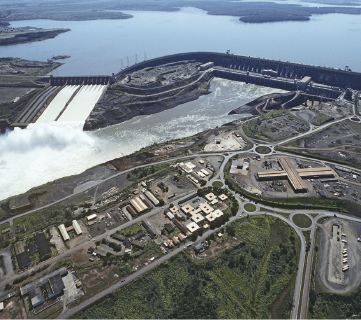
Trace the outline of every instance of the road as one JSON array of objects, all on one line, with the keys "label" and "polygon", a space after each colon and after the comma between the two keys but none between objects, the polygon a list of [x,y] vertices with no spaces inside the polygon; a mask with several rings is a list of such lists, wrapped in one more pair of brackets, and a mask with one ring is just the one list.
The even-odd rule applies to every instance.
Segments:
[{"label": "road", "polygon": [[[302,300],[300,317],[304,319],[307,315],[307,309],[309,292],[312,269],[312,261],[315,243],[315,220],[308,214],[313,213],[318,213],[317,219],[323,217],[334,217],[334,212],[319,210],[293,210],[277,209],[278,212],[286,213],[290,214],[290,220],[281,215],[273,212],[261,212],[259,205],[256,204],[256,211],[252,213],[248,212],[249,215],[265,214],[277,217],[289,224],[297,233],[301,240],[301,249],[293,299],[293,306],[291,312],[291,319],[297,319],[297,315],[300,303],[302,283],[304,282],[304,289],[302,293]],[[110,293],[127,284],[181,251],[185,249],[183,245],[127,277],[125,282],[119,282],[101,292],[61,315],[61,318],[68,318]],[[152,211],[124,224],[106,232],[82,244],[40,264],[33,268],[22,273],[21,276],[28,275],[33,271],[39,270],[44,264],[53,263],[66,258],[72,254],[93,242],[109,236],[115,232],[158,213],[163,208],[158,208]],[[228,162],[233,156],[251,152],[249,149],[244,151],[230,152],[223,152],[223,154],[213,153],[196,154],[158,161],[153,163],[138,166],[137,168],[145,167],[162,163],[184,159],[196,156],[223,156],[223,161],[219,170],[219,179],[214,178],[206,184],[211,185],[213,181],[219,180],[225,183],[223,173]],[[274,147],[324,129],[333,124],[347,119],[340,119],[316,128],[312,128],[307,132],[294,137],[270,144],[263,143],[261,144],[269,146],[274,154],[285,155],[290,155],[284,152],[275,152]],[[292,221],[292,216],[297,213],[307,214],[312,219],[312,224],[310,228],[303,229],[296,226]],[[72,197],[79,193],[74,193],[45,206],[38,208],[10,218],[4,221],[13,224],[13,220],[17,218],[52,206]],[[306,241],[301,230],[311,230],[311,245],[308,254],[307,264],[305,267],[305,251]],[[231,218],[229,223],[240,217],[244,204],[241,200],[252,203],[254,203],[232,191],[234,195],[239,203],[240,209],[236,216]],[[100,184],[115,177],[134,170],[134,167],[115,174],[80,192],[84,192],[94,188],[98,188]],[[361,219],[337,213],[338,217],[346,220],[361,222]],[[209,230],[202,235],[195,243],[199,243],[216,230]],[[0,282],[1,287],[11,282],[17,277],[13,276]],[[262,205],[267,210],[273,211],[276,209]],[[308,157],[292,155],[294,157],[305,159],[309,159]],[[324,163],[338,165],[330,161],[321,161]],[[355,170],[352,166],[342,166],[350,169]],[[304,267],[306,269],[304,280],[303,275]],[[190,197],[189,193],[182,198]],[[257,153],[255,150],[256,146],[252,150]]]}]

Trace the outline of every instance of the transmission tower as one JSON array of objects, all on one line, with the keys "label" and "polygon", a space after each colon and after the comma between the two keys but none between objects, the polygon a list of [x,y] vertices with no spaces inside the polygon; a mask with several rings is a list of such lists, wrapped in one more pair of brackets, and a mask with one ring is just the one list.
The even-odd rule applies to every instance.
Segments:
[{"label": "transmission tower", "polygon": [[146,52],[144,52],[144,60],[147,60]]},{"label": "transmission tower", "polygon": [[123,69],[124,68],[123,61],[121,58],[121,68]]},{"label": "transmission tower", "polygon": [[127,66],[131,65],[129,63],[129,57],[127,55]]},{"label": "transmission tower", "polygon": [[136,53],[135,58],[135,63],[138,63],[138,58]]}]

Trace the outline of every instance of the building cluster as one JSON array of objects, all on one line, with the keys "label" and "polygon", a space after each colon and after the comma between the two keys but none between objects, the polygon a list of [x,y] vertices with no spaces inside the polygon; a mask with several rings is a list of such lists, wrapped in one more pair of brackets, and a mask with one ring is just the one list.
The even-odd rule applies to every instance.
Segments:
[{"label": "building cluster", "polygon": [[[186,177],[194,183],[197,184],[202,180],[210,176],[212,172],[210,170],[213,168],[206,167],[209,169],[203,168],[199,169],[196,171],[194,170],[198,167],[196,165],[190,161],[185,163],[181,162],[177,164],[178,168],[179,168],[184,172],[186,173]],[[205,163],[204,160],[200,159],[198,162],[202,165],[206,164]]]},{"label": "building cluster", "polygon": [[[72,221],[72,226],[67,227],[66,228],[64,224],[59,225],[58,228],[64,241],[70,240],[70,237],[68,233],[69,232],[73,230],[75,231],[76,235],[80,235],[83,233],[79,223],[75,220]],[[94,214],[92,215],[87,217],[87,219],[88,221],[94,219],[92,218],[96,218],[96,214]]]},{"label": "building cluster", "polygon": [[145,243],[141,241],[138,240],[146,235],[146,231],[142,230],[141,231],[134,235],[128,237],[120,234],[118,233],[114,233],[111,237],[119,241],[120,241],[124,244],[125,248],[125,253],[131,254],[131,250],[132,246],[133,245],[141,249],[142,249],[145,247]]},{"label": "building cluster", "polygon": [[[64,275],[68,272],[66,267],[63,267],[53,272],[36,280],[20,288],[21,295],[24,296],[28,294],[30,298],[33,308],[37,307],[43,303],[48,299],[54,298],[62,293],[65,288],[65,286],[63,282],[62,277]],[[43,297],[45,293],[46,297]]]},{"label": "building cluster", "polygon": [[145,195],[141,194],[130,200],[130,204],[126,206],[126,208],[127,212],[133,216],[135,216],[140,213],[145,212],[143,211],[151,209],[155,206],[158,206],[160,202],[159,201],[150,191],[146,190],[144,190],[144,194]]},{"label": "building cluster", "polygon": [[34,236],[34,242],[28,246],[24,240],[19,241],[14,244],[15,255],[18,263],[19,268],[23,268],[31,264],[30,255],[38,251],[41,258],[46,255],[51,253],[51,249],[44,233],[39,233]]},{"label": "building cluster", "polygon": [[278,158],[278,163],[282,169],[277,171],[273,171],[259,172],[255,175],[256,179],[261,181],[264,180],[288,179],[293,189],[296,193],[303,192],[307,192],[308,188],[303,180],[305,178],[323,178],[334,177],[334,172],[330,168],[326,166],[322,167],[310,168],[301,168],[299,169],[295,168],[288,158]]}]

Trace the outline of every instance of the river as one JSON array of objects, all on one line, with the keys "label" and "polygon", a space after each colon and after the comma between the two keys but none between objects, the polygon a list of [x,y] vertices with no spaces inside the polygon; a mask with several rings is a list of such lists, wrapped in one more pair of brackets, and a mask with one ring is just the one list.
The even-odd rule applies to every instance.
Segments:
[{"label": "river", "polygon": [[[146,53],[147,59],[178,52],[205,51],[225,52],[229,48],[234,53],[343,68],[347,63],[352,69],[361,71],[361,61],[357,55],[361,50],[361,41],[354,41],[361,30],[360,16],[337,14],[314,16],[307,22],[285,22],[261,24],[245,24],[235,17],[207,15],[204,11],[192,8],[183,8],[177,12],[129,12],[135,17],[127,20],[109,20],[66,22],[41,20],[12,22],[12,26],[67,27],[73,30],[46,41],[3,47],[0,55],[43,60],[59,54],[70,55],[65,64],[53,72],[54,75],[83,75],[110,74],[127,65],[127,56],[130,63],[144,59]],[[83,123],[41,124],[31,125],[25,130],[18,129],[0,137],[0,199],[25,192],[31,188],[62,177],[79,173],[91,167],[120,156],[124,156],[151,144],[191,135],[241,117],[236,115],[228,116],[228,112],[264,94],[283,91],[253,85],[217,79],[211,81],[211,93],[196,100],[157,114],[137,117],[129,121],[93,132],[82,132]]]}]

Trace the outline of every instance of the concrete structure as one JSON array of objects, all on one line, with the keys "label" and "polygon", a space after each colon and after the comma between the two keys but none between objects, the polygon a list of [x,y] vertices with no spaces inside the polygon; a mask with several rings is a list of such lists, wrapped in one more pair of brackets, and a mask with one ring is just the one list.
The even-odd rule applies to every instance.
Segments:
[{"label": "concrete structure", "polygon": [[214,62],[210,62],[200,65],[200,70],[203,71],[213,67],[214,66]]},{"label": "concrete structure", "polygon": [[211,200],[217,199],[217,196],[212,193],[208,193],[210,194],[205,195],[205,199],[208,201],[213,201]]},{"label": "concrete structure", "polygon": [[[308,85],[306,89],[307,93],[333,98],[337,98],[346,87],[349,87],[356,90],[361,90],[361,73],[338,69],[318,66],[308,65],[286,61],[268,59],[224,53],[204,52],[190,52],[165,56],[147,60],[125,68],[115,74],[113,79],[116,81],[123,79],[133,72],[145,68],[173,62],[188,60],[194,60],[204,64],[210,61],[214,63],[213,70],[214,75],[221,78],[261,85],[293,91],[297,89],[297,81],[307,76],[311,77],[314,80],[312,86]],[[277,72],[277,77],[267,78],[262,74],[262,70],[272,70]]]},{"label": "concrete structure", "polygon": [[205,218],[200,214],[194,214],[196,215],[192,215],[191,220],[192,220],[196,223],[199,223],[205,220]]},{"label": "concrete structure", "polygon": [[208,214],[214,210],[208,203],[201,203],[199,206],[200,209],[206,214]]},{"label": "concrete structure", "polygon": [[67,232],[64,224],[62,224],[58,226],[58,228],[62,236],[64,241],[66,241],[70,239],[70,238]]},{"label": "concrete structure", "polygon": [[72,222],[72,226],[73,226],[76,233],[78,235],[82,234],[82,230],[79,224],[76,220],[73,220]]},{"label": "concrete structure", "polygon": [[225,194],[221,194],[218,198],[222,201],[224,201],[228,199],[228,198]]},{"label": "concrete structure", "polygon": [[307,187],[302,178],[309,178],[334,177],[334,172],[328,167],[307,168],[297,169],[293,166],[288,158],[279,158],[278,160],[279,164],[283,170],[276,171],[258,172],[255,177],[259,180],[288,179],[291,185],[295,192],[306,192],[308,191]]}]

